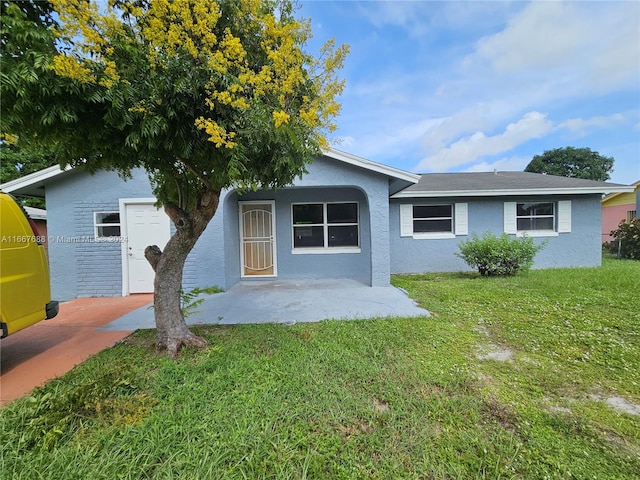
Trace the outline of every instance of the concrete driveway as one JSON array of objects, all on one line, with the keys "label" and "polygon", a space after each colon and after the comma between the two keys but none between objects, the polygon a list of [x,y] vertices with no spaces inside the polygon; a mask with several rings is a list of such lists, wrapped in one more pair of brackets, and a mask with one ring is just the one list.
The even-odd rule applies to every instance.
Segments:
[{"label": "concrete driveway", "polygon": [[[29,393],[34,388],[65,373],[91,356],[123,339],[135,330],[155,328],[153,312],[149,307],[153,299],[151,294],[112,298],[82,298],[63,303],[57,317],[34,325],[0,341],[0,406]],[[394,316],[411,317],[430,316],[427,311],[419,307],[401,290],[394,287],[370,287],[355,281],[341,279],[288,281],[272,280],[240,282],[225,292],[207,296],[196,314],[187,319],[188,324],[223,324],[278,323],[288,325],[300,322],[313,322],[328,319],[364,319]]]},{"label": "concrete driveway", "polygon": [[34,388],[53,378],[60,376],[91,356],[125,338],[132,331],[101,331],[97,329],[144,305],[150,304],[153,298],[151,294],[114,298],[82,298],[62,303],[59,314],[53,319],[39,322],[0,341],[0,405],[4,405],[13,400],[27,394]]}]

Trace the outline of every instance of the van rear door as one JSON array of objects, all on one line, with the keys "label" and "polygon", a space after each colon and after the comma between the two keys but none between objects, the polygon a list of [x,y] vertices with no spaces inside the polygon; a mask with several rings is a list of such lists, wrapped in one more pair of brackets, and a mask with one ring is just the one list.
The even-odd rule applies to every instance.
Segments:
[{"label": "van rear door", "polygon": [[9,194],[1,193],[0,198],[1,205],[0,220],[1,224],[0,235],[0,272],[1,308],[2,321],[5,325],[7,331],[2,333],[10,334],[44,319],[46,315],[46,306],[50,299],[50,289],[47,259],[43,246],[39,244],[26,215]]}]

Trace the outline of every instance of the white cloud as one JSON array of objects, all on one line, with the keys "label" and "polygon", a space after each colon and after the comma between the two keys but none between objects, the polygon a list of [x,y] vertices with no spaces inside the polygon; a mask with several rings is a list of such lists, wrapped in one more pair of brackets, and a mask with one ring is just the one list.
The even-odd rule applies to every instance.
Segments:
[{"label": "white cloud", "polygon": [[612,22],[606,47],[595,52],[590,81],[604,89],[610,89],[633,85],[638,86],[638,73],[640,69],[640,40],[639,36],[640,2],[629,2],[630,5],[636,7],[635,20],[632,11],[627,15],[620,15],[616,22]]},{"label": "white cloud", "polygon": [[420,139],[420,143],[425,149],[428,154],[438,151],[445,147],[448,143],[457,138],[462,134],[470,132],[484,131],[493,129],[495,125],[501,122],[505,115],[503,110],[500,106],[499,101],[492,104],[478,103],[469,107],[462,109],[451,116],[434,120],[427,130],[426,129]]},{"label": "white cloud", "polygon": [[[384,1],[370,1],[358,2],[358,12],[377,28],[388,26],[404,28],[408,33],[415,37],[430,35],[437,30],[465,31],[474,30],[485,30],[493,28],[502,23],[505,15],[520,7],[511,2],[447,1],[399,1],[388,0]],[[478,23],[479,18],[484,20]]]},{"label": "white cloud", "polygon": [[413,36],[419,36],[425,33],[428,29],[428,22],[424,20],[428,17],[424,14],[425,2],[399,2],[383,1],[381,2],[365,2],[359,5],[359,12],[375,26],[379,28],[388,25],[401,27],[407,29]]},{"label": "white cloud", "polygon": [[537,82],[541,80],[563,85],[564,89],[607,91],[624,85],[637,87],[637,77],[640,66],[640,49],[638,21],[640,10],[639,2],[532,2],[510,20],[504,30],[478,40],[474,54],[468,57],[465,63],[470,66],[488,65],[495,75],[529,74]]},{"label": "white cloud", "polygon": [[532,139],[543,137],[553,129],[553,122],[547,119],[546,114],[534,111],[526,114],[517,122],[509,124],[503,133],[493,136],[487,136],[479,131],[470,136],[457,141],[433,155],[422,160],[418,165],[417,170],[443,171],[470,163],[481,157],[498,154],[509,151],[518,146]]},{"label": "white cloud", "polygon": [[573,3],[555,2],[533,2],[511,20],[506,28],[500,32],[482,39],[477,44],[476,56],[489,62],[497,72],[519,71],[523,69],[553,67],[564,64],[566,59],[574,56],[591,32],[587,29],[589,25],[580,20],[579,10]]},{"label": "white cloud", "polygon": [[[337,135],[345,137],[341,147],[362,156],[408,169],[444,171],[463,169],[500,170],[522,170],[534,152],[565,145],[580,137],[580,143],[608,151],[600,145],[628,140],[635,147],[619,154],[637,170],[640,68],[640,1],[560,2],[448,2],[414,1],[328,2],[334,9],[316,7],[319,17],[324,18],[323,30],[353,47],[344,72],[348,81]],[[615,168],[622,170],[622,160]]]},{"label": "white cloud", "polygon": [[[599,105],[595,99],[625,91],[637,91],[640,79],[640,2],[555,2],[530,2],[513,15],[498,32],[482,38],[476,42],[472,53],[463,58],[457,69],[449,67],[447,80],[434,89],[431,102],[441,108],[434,113],[440,118],[425,131],[420,140],[424,158],[417,166],[417,170],[447,170],[474,162],[481,157],[502,154],[532,139],[547,137],[553,131],[563,130],[574,138],[588,135],[607,129],[637,122],[638,110],[615,113]],[[536,112],[554,112],[555,117],[564,118],[554,123]],[[509,122],[514,122],[502,134],[489,134]],[[571,113],[573,107],[579,114]]]},{"label": "white cloud", "polygon": [[[416,168],[417,171],[445,171],[474,162],[483,157],[497,155],[517,148],[530,140],[543,138],[553,133],[563,130],[570,132],[573,138],[582,137],[593,131],[616,128],[634,121],[638,111],[631,111],[603,116],[595,116],[588,118],[573,118],[558,122],[551,121],[546,114],[534,111],[526,114],[517,122],[509,124],[502,133],[490,136],[479,130],[473,134],[459,139],[451,143],[439,142],[443,145],[420,162]],[[503,170],[524,168],[530,159],[522,165],[523,158],[515,156],[510,158],[504,158],[490,162],[486,161],[472,164],[466,171],[488,171],[498,168]],[[460,127],[460,123],[454,123],[457,119],[453,117],[443,120],[431,127],[427,132],[437,132],[444,138],[447,134],[445,125],[451,125],[451,133]],[[468,125],[473,124],[477,119],[471,118],[466,120]],[[435,137],[429,146],[433,148],[436,144]]]},{"label": "white cloud", "polygon": [[[362,131],[358,129],[361,133],[353,137],[350,145],[362,156],[367,158],[378,159],[393,157],[397,157],[400,152],[406,152],[407,146],[416,144],[421,134],[433,124],[433,120],[429,119],[412,122],[405,119],[401,119],[397,121],[390,121],[387,118],[385,123],[381,125],[379,130],[375,131],[368,129]],[[393,128],[385,128],[391,124]]]},{"label": "white cloud", "polygon": [[617,113],[607,116],[595,116],[587,119],[577,118],[569,119],[562,122],[557,126],[559,127],[566,128],[571,131],[580,135],[585,135],[589,129],[593,127],[600,128],[611,128],[626,121],[625,115],[621,113]]}]

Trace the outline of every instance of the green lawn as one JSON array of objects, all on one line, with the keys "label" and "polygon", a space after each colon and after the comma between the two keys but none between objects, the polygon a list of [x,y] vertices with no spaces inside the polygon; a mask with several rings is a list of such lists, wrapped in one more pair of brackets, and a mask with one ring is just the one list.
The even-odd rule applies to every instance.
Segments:
[{"label": "green lawn", "polygon": [[[640,410],[640,262],[606,260],[603,268],[533,271],[515,278],[482,278],[472,274],[437,274],[395,277],[394,282],[435,315],[431,318],[335,322],[289,326],[261,325],[198,328],[212,346],[205,351],[183,351],[176,362],[154,352],[152,331],[139,332],[26,397],[0,410],[3,479],[211,478],[216,479],[372,479],[563,478],[596,479],[637,478],[640,471],[640,416],[631,412]],[[628,414],[616,409],[612,404],[627,408]]]}]

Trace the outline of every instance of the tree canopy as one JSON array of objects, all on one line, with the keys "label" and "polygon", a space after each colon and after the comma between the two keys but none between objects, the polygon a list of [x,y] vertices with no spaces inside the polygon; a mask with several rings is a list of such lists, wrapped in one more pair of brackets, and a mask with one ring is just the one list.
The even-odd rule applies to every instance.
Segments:
[{"label": "tree canopy", "polygon": [[601,181],[609,180],[614,163],[614,158],[604,156],[587,148],[564,147],[546,151],[541,155],[535,155],[532,160],[525,169],[526,172],[540,173],[561,176],[571,177]]},{"label": "tree canopy", "polygon": [[[4,183],[43,169],[54,165],[57,163],[51,155],[45,152],[39,152],[23,151],[13,145],[6,143],[0,143],[0,183]],[[22,205],[40,208],[45,208],[44,200],[40,198],[26,197],[18,198]]]},{"label": "tree canopy", "polygon": [[325,147],[340,106],[336,98],[345,85],[337,76],[349,48],[328,42],[316,57],[305,50],[311,35],[310,21],[297,19],[291,0],[111,0],[107,3],[84,0],[51,0],[52,9],[22,8],[22,2],[3,2],[1,133],[11,135],[22,148],[47,148],[62,166],[67,164],[93,172],[100,169],[115,170],[126,178],[137,167],[145,168],[157,198],[177,228],[163,252],[157,247],[148,249],[147,256],[155,271],[155,308],[159,345],[175,353],[181,344],[199,344],[186,328],[178,305],[184,259],[215,214],[221,189],[233,187],[240,190],[283,187],[305,172],[305,165]]},{"label": "tree canopy", "polygon": [[[52,35],[49,29],[55,23],[52,16],[52,6],[47,2],[15,2],[1,1],[0,6],[2,21],[0,29],[0,87],[2,111],[0,118],[1,131],[0,144],[0,183],[7,182],[56,164],[56,160],[49,150],[40,148],[21,149],[16,146],[17,137],[10,134],[6,126],[5,115],[12,115],[13,111],[7,112],[8,108],[17,107],[11,92],[26,98],[26,91],[21,89],[19,78],[22,77],[27,79],[36,68],[42,68],[47,62],[46,58],[55,52],[52,42]],[[42,208],[45,202],[41,199],[27,198],[19,198],[22,204]]]}]

